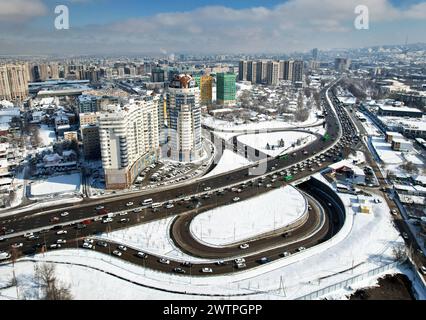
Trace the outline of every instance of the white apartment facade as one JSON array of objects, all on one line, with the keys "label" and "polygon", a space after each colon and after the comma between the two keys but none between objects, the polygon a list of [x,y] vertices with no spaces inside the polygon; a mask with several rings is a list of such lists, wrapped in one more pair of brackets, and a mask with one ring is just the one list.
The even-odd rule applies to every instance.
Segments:
[{"label": "white apartment facade", "polygon": [[159,149],[158,117],[159,97],[146,97],[140,100],[131,100],[125,106],[113,105],[107,107],[104,111],[99,113],[99,132],[102,162],[105,173],[105,181],[107,189],[124,189],[129,187],[143,169],[154,161],[158,159]]}]

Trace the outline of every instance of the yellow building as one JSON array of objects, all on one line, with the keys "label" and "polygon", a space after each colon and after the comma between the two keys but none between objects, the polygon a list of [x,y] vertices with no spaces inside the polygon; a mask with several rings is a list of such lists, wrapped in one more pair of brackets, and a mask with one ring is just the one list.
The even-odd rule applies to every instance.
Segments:
[{"label": "yellow building", "polygon": [[200,99],[201,105],[206,105],[210,106],[212,103],[212,93],[213,81],[213,77],[212,77],[208,75],[203,75],[200,79]]}]

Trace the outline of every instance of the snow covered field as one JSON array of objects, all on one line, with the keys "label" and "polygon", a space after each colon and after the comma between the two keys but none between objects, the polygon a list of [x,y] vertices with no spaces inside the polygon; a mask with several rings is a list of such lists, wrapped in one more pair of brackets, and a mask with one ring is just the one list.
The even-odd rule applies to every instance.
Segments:
[{"label": "snow covered field", "polygon": [[36,182],[31,185],[31,196],[44,196],[52,194],[65,193],[72,193],[80,191],[81,177],[80,173],[73,173],[75,174],[57,176],[49,178],[45,181],[41,182]]},{"label": "snow covered field", "polygon": [[[252,147],[261,151],[271,156],[276,156],[282,153],[287,152],[291,152],[297,149],[299,149],[316,140],[316,136],[304,132],[292,131],[285,131],[281,132],[263,133],[256,134],[252,134],[240,136],[236,139],[241,142]],[[284,141],[284,147],[279,147],[279,142],[282,138]],[[291,146],[297,142],[297,141],[301,141],[300,145],[295,145],[295,147]],[[271,148],[269,151],[266,147],[268,142]],[[274,150],[272,150],[272,146],[276,146]]]},{"label": "snow covered field", "polygon": [[251,122],[246,124],[237,124],[223,120],[217,119],[211,116],[204,116],[202,119],[202,123],[209,126],[219,130],[225,129],[226,130],[236,130],[238,131],[263,129],[276,128],[281,128],[285,129],[289,128],[302,127],[319,123],[323,121],[322,119],[318,119],[314,111],[312,111],[309,117],[306,121],[302,122],[287,122],[276,120],[255,122]]},{"label": "snow covered field", "polygon": [[54,130],[46,125],[41,125],[39,129],[39,136],[42,141],[42,144],[45,146],[49,146],[53,143],[56,142],[56,135]]},{"label": "snow covered field", "polygon": [[203,177],[203,178],[212,176],[231,171],[245,166],[250,164],[251,162],[247,159],[240,155],[235,153],[230,150],[224,150],[223,154],[219,161],[219,162],[213,170]]},{"label": "snow covered field", "polygon": [[219,246],[239,242],[257,235],[273,231],[286,226],[301,218],[306,211],[307,205],[303,195],[297,190],[290,185],[251,199],[215,209],[205,212],[195,217],[190,226],[190,230],[194,237],[200,241],[215,246]]}]

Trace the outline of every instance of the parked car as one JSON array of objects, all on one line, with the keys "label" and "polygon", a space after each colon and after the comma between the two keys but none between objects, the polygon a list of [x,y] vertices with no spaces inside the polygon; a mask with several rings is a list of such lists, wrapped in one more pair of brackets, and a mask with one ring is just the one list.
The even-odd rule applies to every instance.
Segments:
[{"label": "parked car", "polygon": [[127,251],[127,247],[123,245],[119,245],[118,248],[119,250],[123,251]]},{"label": "parked car", "polygon": [[84,242],[82,246],[83,248],[88,249],[95,249],[95,248],[92,244],[88,242]]},{"label": "parked car", "polygon": [[134,205],[134,203],[133,202],[129,202],[125,205],[128,207],[130,207]]},{"label": "parked car", "polygon": [[58,235],[67,234],[67,231],[65,230],[60,230],[55,233]]},{"label": "parked car", "polygon": [[302,246],[297,249],[298,252],[302,251],[306,249],[306,248]]},{"label": "parked car", "polygon": [[144,259],[148,258],[148,255],[146,253],[142,252],[137,252],[137,256]]},{"label": "parked car", "polygon": [[67,241],[64,239],[59,239],[55,242],[58,244],[66,244]]},{"label": "parked car", "polygon": [[64,212],[60,214],[62,215],[60,216],[65,217],[69,215],[69,213],[68,212]]},{"label": "parked car", "polygon": [[284,252],[280,255],[283,257],[286,257],[291,255],[290,252],[286,252],[288,251]]},{"label": "parked car", "polygon": [[201,271],[203,273],[211,273],[214,271],[210,268],[202,268]]},{"label": "parked car", "polygon": [[95,244],[101,247],[107,247],[108,245],[108,243],[103,241],[99,241]]}]

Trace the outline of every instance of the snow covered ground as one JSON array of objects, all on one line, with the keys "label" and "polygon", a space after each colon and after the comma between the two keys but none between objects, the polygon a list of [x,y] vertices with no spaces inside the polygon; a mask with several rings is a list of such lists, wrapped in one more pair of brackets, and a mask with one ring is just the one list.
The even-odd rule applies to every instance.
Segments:
[{"label": "snow covered ground", "polygon": [[53,194],[64,193],[70,193],[79,192],[80,188],[81,181],[81,177],[80,173],[73,173],[75,174],[57,176],[51,177],[45,181],[41,182],[36,182],[31,184],[31,196],[44,196]]},{"label": "snow covered ground", "polygon": [[41,125],[39,129],[39,136],[42,141],[43,146],[49,146],[53,143],[56,142],[56,135],[54,130],[48,126],[46,125]]},{"label": "snow covered ground", "polygon": [[234,170],[245,166],[250,164],[251,162],[247,159],[240,155],[235,153],[230,150],[224,150],[223,154],[219,161],[219,162],[213,170],[202,178],[209,177]]},{"label": "snow covered ground", "polygon": [[402,164],[404,160],[400,152],[393,151],[391,148],[391,144],[386,142],[384,138],[385,137],[372,137],[371,142],[381,160],[386,164]]},{"label": "snow covered ground", "polygon": [[[316,136],[308,133],[295,131],[285,131],[281,132],[277,132],[243,135],[236,138],[241,142],[274,157],[282,153],[289,152],[302,148],[308,144],[316,140]],[[282,138],[284,141],[284,147],[279,147],[279,142]],[[271,149],[269,151],[266,147],[269,142],[269,144]],[[299,141],[300,145],[291,146]],[[276,147],[272,150],[272,146]]]},{"label": "snow covered ground", "polygon": [[200,241],[213,246],[220,246],[243,241],[261,234],[273,231],[284,227],[294,222],[302,217],[307,209],[307,204],[302,194],[290,185],[251,199],[215,209],[205,212],[195,217],[190,226],[190,230],[194,237]]},{"label": "snow covered ground", "polygon": [[356,151],[356,155],[350,154],[349,153],[348,159],[351,160],[357,161],[357,164],[360,164],[365,163],[365,154],[361,151]]},{"label": "snow covered ground", "polygon": [[228,130],[236,130],[238,131],[263,129],[274,128],[280,128],[287,129],[285,128],[305,127],[309,125],[313,125],[322,122],[323,120],[318,118],[313,110],[309,117],[306,121],[302,122],[288,122],[276,120],[255,122],[250,122],[246,124],[235,124],[235,123],[217,119],[211,116],[204,116],[202,119],[202,123],[209,126],[219,130],[225,129]]}]

